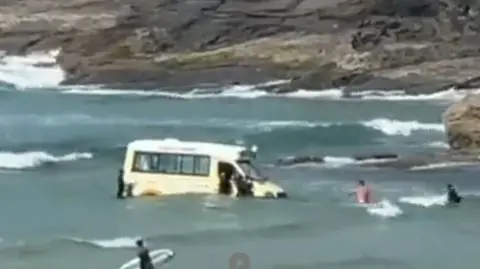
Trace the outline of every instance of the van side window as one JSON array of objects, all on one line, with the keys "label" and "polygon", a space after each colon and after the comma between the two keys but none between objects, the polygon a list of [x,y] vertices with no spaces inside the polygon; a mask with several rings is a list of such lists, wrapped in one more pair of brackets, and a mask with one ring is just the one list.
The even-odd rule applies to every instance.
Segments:
[{"label": "van side window", "polygon": [[210,158],[206,156],[196,156],[195,161],[195,169],[194,173],[198,175],[203,175],[208,176],[210,173]]},{"label": "van side window", "polygon": [[177,155],[169,154],[153,154],[159,156],[159,160],[158,169],[157,168],[155,172],[157,172],[169,174],[175,174],[179,173],[180,167],[178,160],[178,156]]},{"label": "van side window", "polygon": [[189,155],[185,155],[180,157],[181,165],[181,173],[183,174],[187,174],[189,175],[194,174],[194,162],[195,156]]},{"label": "van side window", "polygon": [[137,171],[142,171],[149,172],[154,170],[152,166],[151,160],[149,155],[139,154],[138,153],[135,157],[133,169]]},{"label": "van side window", "polygon": [[142,172],[168,174],[187,175],[204,176],[209,176],[210,172],[210,157],[201,155],[172,154],[168,153],[157,153],[135,152],[134,161],[132,168],[132,172]]}]

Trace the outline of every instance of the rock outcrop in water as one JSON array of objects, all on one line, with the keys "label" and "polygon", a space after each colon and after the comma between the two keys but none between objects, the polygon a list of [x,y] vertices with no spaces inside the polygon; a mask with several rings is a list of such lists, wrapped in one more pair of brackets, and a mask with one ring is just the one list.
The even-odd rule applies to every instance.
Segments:
[{"label": "rock outcrop in water", "polygon": [[480,51],[478,47],[480,40],[480,0],[229,0],[154,0],[57,0],[0,1],[1,22],[2,26],[0,48],[16,54],[42,49],[63,48],[57,62],[69,73],[65,83],[142,83],[183,84],[190,82],[256,82],[271,78],[292,78],[293,82],[278,89],[283,92],[298,88],[313,89],[346,86],[351,90],[368,88],[382,89],[407,87],[420,92],[439,90],[458,85],[476,87],[475,83],[463,83],[480,74]]},{"label": "rock outcrop in water", "polygon": [[480,149],[480,95],[472,95],[466,97],[460,101],[453,104],[444,112],[443,117],[448,143],[452,149],[459,150],[469,150]]},{"label": "rock outcrop in water", "polygon": [[[379,153],[367,154],[352,157],[352,162],[342,164],[347,165],[365,167],[399,169],[412,170],[437,169],[441,168],[465,166],[478,166],[480,163],[479,155],[480,151],[446,150],[448,151],[425,154],[404,155],[404,156],[393,153],[377,154]],[[276,165],[281,167],[286,166],[293,166],[303,164],[328,164],[326,157],[316,156],[295,156],[291,157],[281,158],[277,160]]]},{"label": "rock outcrop in water", "polygon": [[[276,164],[278,166],[290,166],[302,164],[323,164],[327,162],[326,157],[320,156],[290,156],[277,159]],[[370,154],[355,155],[350,158],[359,163],[366,162],[373,163],[387,161],[396,160],[400,157],[396,154],[392,153],[374,153]]]},{"label": "rock outcrop in water", "polygon": [[308,163],[313,163],[320,164],[325,163],[325,161],[324,157],[318,156],[287,156],[289,157],[285,157],[277,159],[276,164],[278,166],[289,166]]}]

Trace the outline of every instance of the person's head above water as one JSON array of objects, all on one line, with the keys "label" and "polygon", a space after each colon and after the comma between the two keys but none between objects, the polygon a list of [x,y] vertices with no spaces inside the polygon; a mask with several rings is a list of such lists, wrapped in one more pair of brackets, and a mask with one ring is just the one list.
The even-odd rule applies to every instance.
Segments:
[{"label": "person's head above water", "polygon": [[363,180],[359,180],[358,183],[359,186],[365,186],[365,181]]},{"label": "person's head above water", "polygon": [[447,189],[450,189],[448,190],[453,189],[453,185],[449,183],[448,185],[447,183]]},{"label": "person's head above water", "polygon": [[137,247],[143,247],[144,245],[144,243],[142,239],[138,239],[136,242]]}]

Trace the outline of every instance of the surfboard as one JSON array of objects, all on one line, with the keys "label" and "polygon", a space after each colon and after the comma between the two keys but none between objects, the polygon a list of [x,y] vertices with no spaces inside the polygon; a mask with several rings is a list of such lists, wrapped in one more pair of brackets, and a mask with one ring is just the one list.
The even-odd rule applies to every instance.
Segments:
[{"label": "surfboard", "polygon": [[[172,260],[175,255],[175,254],[172,250],[168,249],[157,249],[149,252],[153,265],[161,265],[167,263],[171,260]],[[140,261],[138,257],[137,257],[125,262],[121,267],[120,265],[119,269],[140,269],[139,264]]]}]

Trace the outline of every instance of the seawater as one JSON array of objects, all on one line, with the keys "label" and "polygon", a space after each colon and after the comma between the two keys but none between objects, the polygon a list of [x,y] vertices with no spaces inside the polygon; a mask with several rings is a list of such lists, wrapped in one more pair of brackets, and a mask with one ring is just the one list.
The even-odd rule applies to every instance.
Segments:
[{"label": "seawater", "polygon": [[[351,155],[378,152],[393,152],[405,154],[436,151],[446,147],[440,116],[449,103],[461,97],[462,93],[451,90],[431,95],[410,96],[400,92],[391,93],[375,91],[359,93],[356,99],[342,99],[341,88],[311,93],[303,90],[288,94],[275,95],[260,91],[256,85],[241,85],[230,87],[200,86],[185,94],[168,93],[161,90],[147,92],[140,89],[124,91],[93,86],[59,87],[62,74],[56,67],[39,69],[32,64],[50,59],[48,55],[39,54],[23,58],[6,58],[0,72],[0,78],[4,83],[0,92],[0,213],[0,266],[7,269],[46,268],[117,268],[134,256],[134,241],[139,236],[146,238],[149,248],[170,248],[178,255],[165,267],[172,268],[227,268],[232,253],[243,252],[249,256],[251,268],[413,268],[472,268],[480,262],[476,247],[480,237],[478,208],[480,191],[477,167],[452,167],[448,165],[409,170],[363,168],[356,165]],[[241,200],[213,195],[192,195],[119,201],[115,199],[117,169],[122,165],[125,144],[134,139],[163,137],[254,145],[259,147],[259,166],[271,179],[280,183],[290,193],[290,199],[277,201]],[[373,185],[375,199],[380,202],[376,207],[357,206],[349,195],[360,178]],[[327,156],[326,163],[279,168],[273,165],[278,157],[308,155]],[[455,208],[444,208],[443,190],[447,182],[453,182],[465,197],[465,203]]]}]

